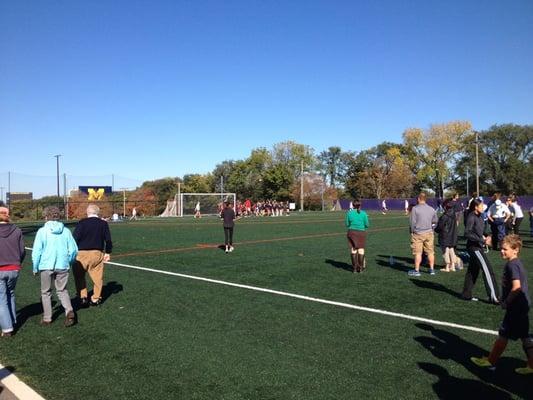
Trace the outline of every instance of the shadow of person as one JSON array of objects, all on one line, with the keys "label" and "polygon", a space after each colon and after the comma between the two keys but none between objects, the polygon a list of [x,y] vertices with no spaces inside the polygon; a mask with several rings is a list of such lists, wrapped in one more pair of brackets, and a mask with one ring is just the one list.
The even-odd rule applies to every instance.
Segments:
[{"label": "shadow of person", "polygon": [[104,303],[107,299],[113,295],[117,294],[122,291],[123,291],[123,285],[118,283],[115,281],[110,281],[105,284],[102,289],[102,297],[101,302]]},{"label": "shadow of person", "polygon": [[418,365],[420,369],[432,375],[435,375],[439,380],[432,385],[435,393],[439,399],[452,399],[454,400],[467,397],[486,400],[491,399],[497,400],[511,399],[512,397],[509,393],[481,381],[470,379],[459,378],[451,376],[447,370],[441,366],[430,363],[424,363],[420,362]]},{"label": "shadow of person", "polygon": [[417,279],[410,279],[411,282],[420,288],[425,289],[429,289],[439,291],[447,294],[454,297],[461,299],[461,293],[450,289],[443,285],[439,283]]},{"label": "shadow of person", "polygon": [[387,267],[399,271],[406,272],[412,269],[413,259],[409,257],[398,257],[393,255],[394,262],[391,266],[390,260],[391,255],[383,255],[381,254],[376,256],[381,258],[376,258],[376,263],[381,266]]},{"label": "shadow of person", "polygon": [[415,340],[428,350],[436,357],[440,359],[448,359],[460,364],[471,373],[476,376],[482,381],[498,387],[509,393],[515,394],[524,398],[531,398],[533,387],[528,377],[521,376],[513,372],[515,368],[524,366],[524,361],[519,360],[512,358],[502,358],[498,362],[496,371],[491,371],[486,368],[482,368],[477,366],[471,362],[470,357],[474,356],[479,357],[487,354],[487,350],[480,347],[463,339],[459,336],[442,329],[435,328],[431,325],[422,323],[418,323],[414,325],[432,335],[415,337]]},{"label": "shadow of person", "polygon": [[[25,306],[17,311],[17,323],[16,330],[18,330],[32,317],[43,314],[43,309],[41,301],[30,304]],[[54,307],[56,303],[55,300],[52,300],[52,307]]]},{"label": "shadow of person", "polygon": [[329,264],[334,267],[340,269],[347,270],[345,271],[353,272],[353,268],[351,264],[347,264],[347,263],[330,259],[325,259],[325,263]]}]

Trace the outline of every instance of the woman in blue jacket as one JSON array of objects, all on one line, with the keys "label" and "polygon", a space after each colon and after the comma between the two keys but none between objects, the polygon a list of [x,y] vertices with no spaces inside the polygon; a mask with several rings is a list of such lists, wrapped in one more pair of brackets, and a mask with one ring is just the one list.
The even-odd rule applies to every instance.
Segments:
[{"label": "woman in blue jacket", "polygon": [[38,231],[34,242],[32,256],[34,276],[40,272],[41,284],[41,295],[43,310],[42,325],[49,325],[52,321],[51,288],[53,282],[55,286],[57,296],[61,303],[65,311],[66,318],[64,324],[67,327],[74,325],[75,321],[75,316],[68,292],[66,288],[68,281],[69,270],[70,266],[75,260],[78,250],[76,243],[69,229],[65,228],[64,224],[59,221],[60,215],[60,210],[56,207],[48,207],[44,209],[44,216],[47,222]]}]

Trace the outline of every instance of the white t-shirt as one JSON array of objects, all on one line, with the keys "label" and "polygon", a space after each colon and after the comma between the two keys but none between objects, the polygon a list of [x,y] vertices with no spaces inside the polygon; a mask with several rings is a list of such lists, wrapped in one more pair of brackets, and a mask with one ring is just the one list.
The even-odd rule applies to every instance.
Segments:
[{"label": "white t-shirt", "polygon": [[494,203],[490,206],[488,214],[489,213],[490,217],[495,218],[504,218],[508,215],[510,215],[510,211],[508,207],[503,203],[498,204]]}]

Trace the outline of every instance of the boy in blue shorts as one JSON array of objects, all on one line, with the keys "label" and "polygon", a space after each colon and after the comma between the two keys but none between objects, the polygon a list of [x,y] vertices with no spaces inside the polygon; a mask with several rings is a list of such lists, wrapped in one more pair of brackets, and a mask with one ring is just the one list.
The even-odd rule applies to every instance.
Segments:
[{"label": "boy in blue shorts", "polygon": [[509,340],[514,340],[521,339],[527,359],[527,366],[522,368],[517,368],[515,371],[520,374],[533,374],[533,338],[529,334],[529,318],[528,314],[531,303],[528,291],[527,275],[524,267],[521,261],[518,257],[522,246],[522,242],[519,236],[513,234],[505,237],[501,243],[501,255],[507,262],[504,268],[502,283],[502,294],[501,305],[506,311],[503,321],[500,326],[498,339],[494,342],[493,347],[488,357],[476,358],[478,357],[471,357],[472,362],[481,367],[487,367],[494,370],[496,363],[504,351]]}]

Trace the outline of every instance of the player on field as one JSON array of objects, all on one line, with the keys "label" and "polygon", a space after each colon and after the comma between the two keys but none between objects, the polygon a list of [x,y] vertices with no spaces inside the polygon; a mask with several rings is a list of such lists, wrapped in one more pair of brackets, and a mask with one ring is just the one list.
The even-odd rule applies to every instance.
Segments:
[{"label": "player on field", "polygon": [[362,204],[360,200],[355,200],[353,203],[353,208],[347,211],[345,218],[345,224],[348,229],[347,233],[347,237],[351,253],[350,252],[353,271],[358,273],[363,271],[366,268],[365,257],[366,231],[369,226],[369,221],[368,216],[365,211],[361,210]]}]

